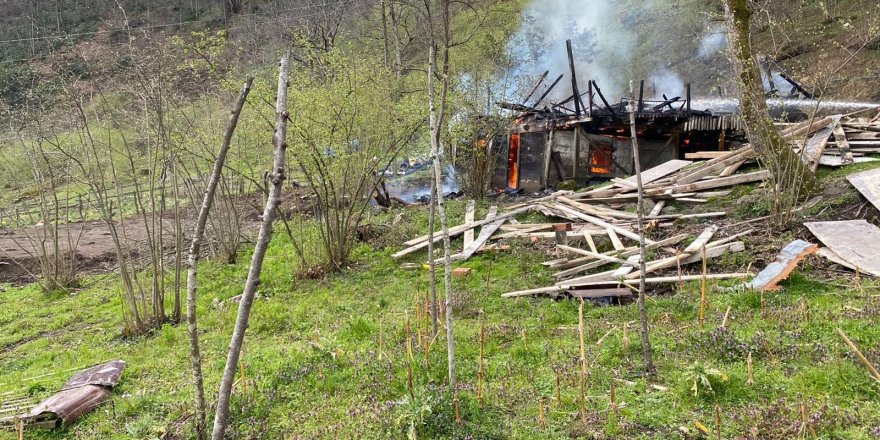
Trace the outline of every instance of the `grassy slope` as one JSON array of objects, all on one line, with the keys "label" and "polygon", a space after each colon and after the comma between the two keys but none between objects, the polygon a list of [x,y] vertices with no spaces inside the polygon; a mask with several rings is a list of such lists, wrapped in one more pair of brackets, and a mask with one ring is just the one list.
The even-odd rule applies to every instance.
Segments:
[{"label": "grassy slope", "polygon": [[[823,261],[809,260],[780,293],[768,295],[762,314],[759,294],[710,288],[706,328],[697,325],[699,293],[697,284],[649,301],[659,381],[668,391],[651,391],[641,377],[636,305],[585,307],[590,376],[587,382],[588,424],[579,422],[577,303],[539,299],[504,300],[499,293],[548,284],[551,275],[538,264],[544,257],[534,245],[524,243],[507,252],[477,256],[463,264],[474,269],[472,276],[454,282],[458,297],[456,337],[463,424],[454,424],[452,405],[438,389],[445,380],[445,342],[441,336],[430,353],[430,368],[417,361],[414,377],[420,400],[429,402],[434,411],[420,428],[421,437],[444,438],[565,438],[573,436],[676,438],[678,425],[693,429],[696,420],[714,429],[714,407],[721,407],[724,438],[747,434],[755,426],[762,438],[789,438],[797,432],[798,404],[806,401],[821,435],[843,438],[870,438],[880,427],[878,388],[833,333],[834,326],[841,326],[872,360],[880,359],[880,311],[875,282],[862,282],[863,292],[845,278],[827,284],[811,277],[811,265],[826,266]],[[250,385],[234,398],[235,438],[279,438],[282,433],[309,438],[386,438],[404,435],[397,419],[406,412],[393,403],[407,395],[403,328],[407,311],[413,316],[416,293],[427,290],[427,273],[401,270],[389,255],[398,242],[425,228],[424,209],[406,209],[403,223],[386,236],[387,250],[361,244],[349,269],[324,281],[300,281],[291,276],[293,256],[284,236],[278,236],[272,245],[246,343],[245,370]],[[64,381],[69,372],[26,381],[22,379],[121,357],[129,366],[111,401],[67,430],[29,434],[31,438],[145,438],[174,427],[174,422],[192,407],[186,328],[166,326],[148,338],[121,340],[117,283],[98,279],[90,287],[69,297],[46,297],[33,287],[5,289],[0,299],[11,306],[0,309],[0,390],[47,395]],[[226,266],[210,262],[201,271],[200,313],[207,385],[212,401],[237,307],[226,299],[238,294],[246,274],[244,265]],[[715,383],[715,393],[694,397],[684,373],[694,361],[724,371],[730,380]],[[480,320],[486,324],[487,399],[482,406],[475,399]],[[747,387],[746,354],[753,351],[756,384]],[[548,403],[548,429],[539,428],[538,399]],[[620,415],[610,414],[608,392],[614,382]],[[728,306],[732,308],[728,332],[715,330]],[[623,350],[621,324],[630,321],[630,348]],[[718,264],[742,264],[751,259],[744,254]],[[562,385],[562,402],[555,401],[556,374]],[[456,201],[450,210],[460,217],[464,206]],[[808,317],[803,314],[799,299],[806,298]],[[415,348],[416,360],[424,359],[424,350]],[[491,260],[492,281],[484,286]],[[0,438],[12,438],[11,432],[0,432]],[[615,379],[634,380],[633,386]],[[755,237],[754,246],[767,238]]]}]

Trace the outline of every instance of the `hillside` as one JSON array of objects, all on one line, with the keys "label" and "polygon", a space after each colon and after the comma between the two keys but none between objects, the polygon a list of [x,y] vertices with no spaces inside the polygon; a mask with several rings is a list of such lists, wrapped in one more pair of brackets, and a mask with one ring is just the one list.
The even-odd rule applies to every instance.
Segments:
[{"label": "hillside", "polygon": [[[791,438],[799,431],[800,405],[805,403],[813,428],[822,436],[838,438],[872,438],[880,427],[877,387],[832,331],[840,326],[874,360],[880,353],[876,281],[855,282],[851,276],[830,269],[821,257],[810,257],[785,284],[783,291],[767,295],[763,307],[760,294],[728,288],[735,282],[711,283],[705,328],[698,325],[699,282],[657,296],[648,302],[658,373],[650,388],[641,373],[636,304],[604,305],[587,303],[585,313],[590,370],[587,386],[588,424],[581,423],[578,413],[578,303],[570,300],[502,299],[500,293],[543,285],[550,280],[550,271],[537,269],[549,250],[527,242],[513,242],[511,250],[483,254],[465,263],[472,275],[455,281],[461,422],[455,422],[452,408],[441,389],[445,377],[444,344],[432,345],[425,368],[423,348],[413,347],[417,401],[407,401],[405,326],[416,325],[416,303],[424,301],[428,272],[404,270],[389,256],[403,238],[424,232],[425,208],[403,210],[398,226],[357,247],[351,265],[338,274],[313,282],[292,277],[293,249],[282,236],[271,247],[246,345],[243,365],[247,385],[237,384],[230,436],[234,438],[283,438],[293,433],[300,438],[385,438],[401,436],[416,410],[431,409],[416,422],[420,438],[681,438],[681,426],[696,436],[697,421],[715,431],[715,407],[721,408],[722,437]],[[141,338],[121,338],[115,330],[120,326],[114,282],[96,277],[74,295],[45,296],[35,287],[5,289],[2,300],[17,307],[3,309],[0,364],[5,372],[0,391],[43,396],[66,380],[66,371],[119,357],[129,363],[112,405],[107,405],[57,433],[28,432],[28,438],[154,438],[165,433],[174,439],[188,436],[191,396],[185,327],[166,325]],[[210,262],[201,269],[203,295],[199,303],[208,390],[215,388],[237,305],[232,299],[245,277],[245,266]],[[711,265],[711,270],[741,271],[772,259],[779,246],[800,234],[769,235],[761,231],[745,238],[748,252],[734,253]],[[715,392],[694,394],[688,374],[696,368],[719,369],[727,379],[711,382]],[[485,395],[481,403],[476,396],[480,327],[484,328]],[[825,203],[819,212],[844,212],[857,198],[850,189]],[[746,356],[752,353],[755,384],[747,385]],[[452,223],[461,222],[464,204],[451,204]],[[370,224],[382,225],[394,221],[388,213],[371,217]],[[736,198],[718,201],[706,209],[730,209]],[[611,386],[619,409],[616,415],[608,409]],[[622,346],[623,323],[629,323],[629,347]],[[718,328],[727,308],[731,309],[726,330]],[[842,179],[838,173],[825,178],[829,188]],[[543,428],[537,407],[546,405]],[[707,224],[701,221],[687,227],[692,230]],[[742,206],[741,215],[756,215]],[[736,194],[748,198],[748,190]]]},{"label": "hillside", "polygon": [[[696,0],[611,1],[199,0],[0,1],[0,241],[0,412],[0,439],[209,439],[286,439],[703,439],[880,438],[880,264],[871,244],[880,232],[880,76],[880,6],[869,0],[752,1],[751,41],[769,96],[817,105],[777,85],[784,72],[824,101],[860,102],[860,112],[790,122],[763,114],[730,128],[695,128],[688,122],[727,123],[680,99],[692,89],[695,102],[738,97],[721,3]],[[843,223],[827,223],[824,237],[810,223],[858,221],[865,234],[853,237]],[[625,97],[644,79],[646,103]],[[199,378],[203,380],[206,417],[199,417]],[[573,92],[590,92],[588,113]],[[763,104],[761,77],[755,73],[753,89]],[[810,250],[786,256],[791,244]],[[803,180],[788,178],[803,167]]]}]

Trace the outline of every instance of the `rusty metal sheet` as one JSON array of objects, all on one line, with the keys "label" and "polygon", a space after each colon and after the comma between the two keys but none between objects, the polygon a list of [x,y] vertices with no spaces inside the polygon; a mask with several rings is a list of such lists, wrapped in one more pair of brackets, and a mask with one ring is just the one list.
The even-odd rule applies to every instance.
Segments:
[{"label": "rusty metal sheet", "polygon": [[880,168],[852,174],[846,177],[849,181],[869,202],[873,204],[875,208],[880,209]]},{"label": "rusty metal sheet", "polygon": [[126,365],[124,361],[120,360],[115,360],[80,371],[73,376],[66,382],[62,388],[64,390],[87,385],[99,385],[108,387],[112,387],[117,384]]},{"label": "rusty metal sheet", "polygon": [[818,250],[818,245],[801,240],[794,240],[783,248],[777,258],[764,269],[750,282],[746,284],[746,287],[760,291],[775,291],[780,289],[777,283],[787,278],[801,260],[802,260],[808,255]]},{"label": "rusty metal sheet", "polygon": [[858,267],[861,272],[880,277],[880,232],[880,228],[863,220],[845,221],[813,222],[804,224],[817,238],[839,257],[854,267]]},{"label": "rusty metal sheet", "polygon": [[30,412],[22,417],[26,424],[33,426],[48,427],[57,427],[59,423],[70,424],[99,405],[111,396],[111,390],[119,381],[122,372],[126,365],[124,361],[116,360],[85,369],[74,374],[65,384],[60,391],[36,405]]},{"label": "rusty metal sheet", "polygon": [[37,421],[43,418],[55,416],[64,424],[70,424],[96,407],[101,403],[109,398],[112,393],[109,389],[99,385],[86,385],[61,391],[45,400],[32,409],[25,419]]}]

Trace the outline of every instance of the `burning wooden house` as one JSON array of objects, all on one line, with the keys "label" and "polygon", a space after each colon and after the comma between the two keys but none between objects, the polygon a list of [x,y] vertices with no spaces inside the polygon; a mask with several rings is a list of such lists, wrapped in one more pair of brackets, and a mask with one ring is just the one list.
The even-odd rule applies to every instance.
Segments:
[{"label": "burning wooden house", "polygon": [[[506,138],[497,143],[503,149],[495,177],[495,187],[538,191],[571,179],[580,183],[633,175],[634,169],[629,120],[629,99],[624,98],[613,104],[609,103],[595,81],[589,81],[587,92],[575,100],[574,95],[558,103],[544,105],[540,108],[523,104],[499,103],[502,108],[518,112],[514,118]],[[727,150],[728,134],[739,131],[740,120],[731,116],[715,116],[708,111],[691,109],[690,86],[685,97],[665,97],[661,100],[645,100],[641,91],[635,106],[642,169],[649,169],[673,159],[683,159],[686,153],[704,150]]]},{"label": "burning wooden house", "polygon": [[[585,93],[580,92],[572,56],[571,42],[567,41],[572,95],[560,102],[550,103],[544,100],[565,76],[560,74],[556,79],[532,105],[527,104],[547,76],[546,71],[523,103],[498,103],[503,108],[517,113],[505,138],[496,143],[502,150],[494,181],[496,187],[529,191],[536,191],[555,186],[563,181],[572,180],[582,183],[632,175],[634,171],[629,122],[629,99],[623,99],[613,104],[608,101],[595,81],[589,81]],[[635,105],[642,170],[648,169],[673,159],[684,158],[685,153],[701,150],[725,150],[727,141],[726,134],[739,128],[737,118],[714,116],[709,112],[691,109],[690,85],[684,97],[668,97],[662,94],[662,100],[645,100],[643,81]]]}]

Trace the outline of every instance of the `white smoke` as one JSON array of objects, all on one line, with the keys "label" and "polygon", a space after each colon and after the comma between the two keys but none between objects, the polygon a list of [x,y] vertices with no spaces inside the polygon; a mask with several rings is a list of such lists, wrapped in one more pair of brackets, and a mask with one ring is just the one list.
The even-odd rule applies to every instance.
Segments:
[{"label": "white smoke", "polygon": [[723,25],[716,24],[707,28],[707,33],[702,37],[700,47],[697,52],[697,57],[704,59],[708,58],[714,55],[728,44],[727,39],[727,32]]},{"label": "white smoke", "polygon": [[665,94],[670,99],[677,97],[685,98],[686,90],[685,84],[678,74],[669,69],[664,67],[656,70],[651,74],[646,82],[646,87],[645,96],[657,99],[662,99],[662,95]]},{"label": "white smoke", "polygon": [[610,101],[622,93],[622,83],[619,72],[614,69],[620,65],[615,60],[626,62],[632,47],[632,37],[614,17],[618,16],[618,8],[614,1],[598,0],[542,0],[533,2],[523,13],[523,23],[508,45],[509,53],[519,61],[518,74],[536,76],[548,69],[551,73],[546,84],[550,83],[560,74],[566,75],[550,95],[556,99],[564,99],[572,95],[570,71],[565,41],[569,38],[572,42],[579,90],[582,94],[587,90],[589,79],[595,80]]}]

